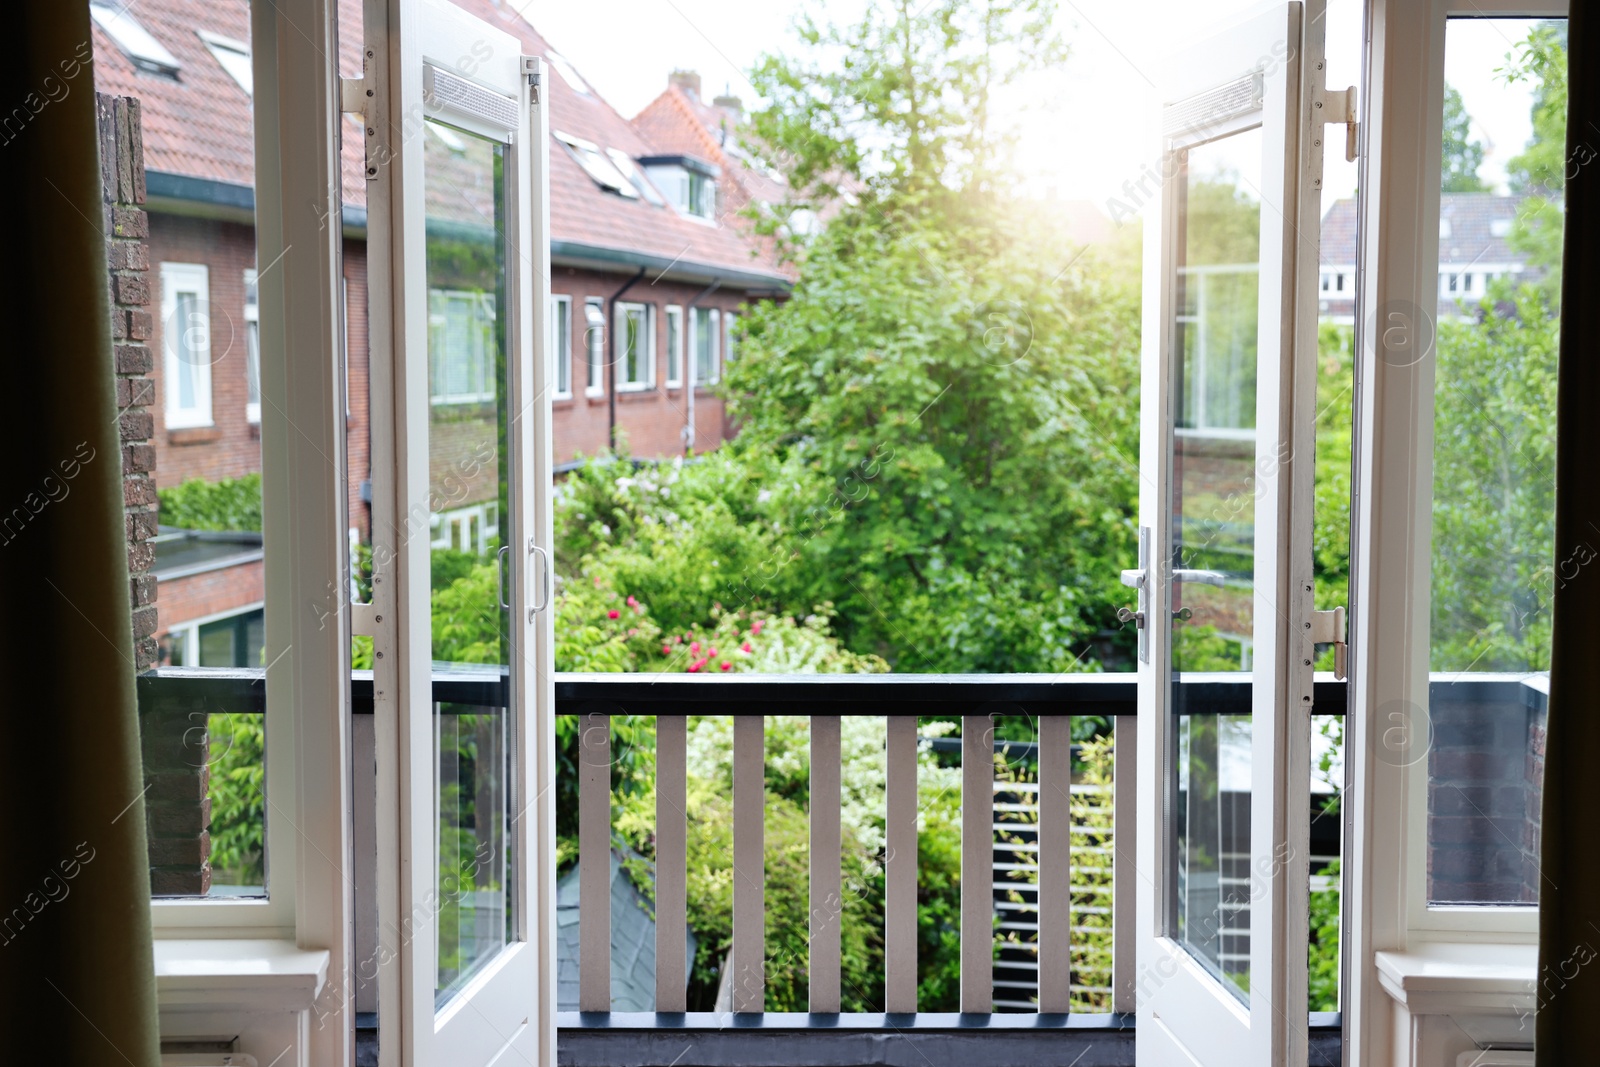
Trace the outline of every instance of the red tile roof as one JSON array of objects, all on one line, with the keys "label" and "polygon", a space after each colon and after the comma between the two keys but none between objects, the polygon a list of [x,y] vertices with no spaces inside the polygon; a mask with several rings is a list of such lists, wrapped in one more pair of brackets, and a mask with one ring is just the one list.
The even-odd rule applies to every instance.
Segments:
[{"label": "red tile roof", "polygon": [[[254,184],[250,97],[223,69],[197,31],[203,29],[241,41],[249,41],[249,0],[142,0],[128,12],[181,62],[177,78],[139,70],[98,26],[94,30],[96,89],[140,98],[143,105],[145,163],[148,170],[241,186]],[[672,263],[685,275],[737,272],[745,280],[727,282],[730,288],[782,285],[785,278],[768,244],[752,239],[743,226],[711,223],[679,214],[675,209],[603,190],[582,169],[561,142],[551,138],[551,198],[552,248],[557,259],[602,263]],[[622,151],[635,158],[683,151],[654,143],[596,94],[571,85],[554,69],[545,96],[551,108],[551,129]],[[551,46],[510,6],[490,0],[456,0],[459,7],[520,39],[529,53],[549,56]],[[365,207],[360,125],[348,117],[343,122],[342,187],[346,207]],[[340,68],[346,76],[360,73],[361,0],[341,0]]]}]

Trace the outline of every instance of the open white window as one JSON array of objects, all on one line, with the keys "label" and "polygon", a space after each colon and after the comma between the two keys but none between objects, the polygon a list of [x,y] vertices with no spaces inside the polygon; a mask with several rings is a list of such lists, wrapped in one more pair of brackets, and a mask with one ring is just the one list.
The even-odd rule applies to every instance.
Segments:
[{"label": "open white window", "polygon": [[1319,15],[1295,3],[1269,9],[1161,67],[1161,203],[1146,229],[1139,561],[1122,579],[1136,590],[1139,637],[1139,1056],[1141,1064],[1240,1063],[1259,1066],[1304,1063],[1307,1052],[1306,930],[1308,809],[1314,627],[1310,509],[1316,354],[1318,191],[1309,176],[1320,174],[1322,126],[1310,116],[1320,84],[1323,28]]},{"label": "open white window", "polygon": [[203,427],[212,425],[211,365],[213,354],[208,268],[203,264],[163,263],[161,267],[163,364],[165,383],[165,418],[168,429]]},{"label": "open white window", "polygon": [[[544,61],[522,56],[519,40],[441,0],[395,0],[386,27],[366,24],[368,48],[387,50],[389,91],[379,109],[451,136],[407,136],[400,122],[367,121],[395,134],[383,150],[392,161],[369,187],[373,218],[394,218],[389,257],[372,263],[372,322],[396,347],[391,367],[375,368],[374,396],[391,391],[393,417],[374,420],[373,638],[376,743],[380,1047],[405,1049],[404,1062],[472,1066],[511,1062],[553,1062],[553,981],[547,949],[553,912],[552,707],[550,416],[556,366],[548,351],[561,327],[549,291],[546,111],[534,103]],[[434,596],[432,575],[439,564],[466,574],[448,598]]]}]

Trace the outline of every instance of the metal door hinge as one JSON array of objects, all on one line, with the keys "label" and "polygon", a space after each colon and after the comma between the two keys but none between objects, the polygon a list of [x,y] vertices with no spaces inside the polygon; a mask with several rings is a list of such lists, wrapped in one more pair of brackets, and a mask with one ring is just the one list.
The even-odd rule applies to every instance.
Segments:
[{"label": "metal door hinge", "polygon": [[[373,162],[374,154],[375,126],[368,118],[369,108],[375,96],[364,75],[361,79],[340,77],[340,114],[354,116],[362,129],[363,137],[363,171],[368,182],[376,179],[378,171]],[[364,70],[370,62],[372,54],[369,50],[364,61]]]},{"label": "metal door hinge", "polygon": [[1123,585],[1137,590],[1136,608],[1123,607],[1118,610],[1117,617],[1123,623],[1134,621],[1138,631],[1138,659],[1144,663],[1149,663],[1149,647],[1147,623],[1150,609],[1150,528],[1139,527],[1138,569],[1125,569],[1120,572],[1120,580]]},{"label": "metal door hinge", "polygon": [[1324,90],[1314,94],[1312,105],[1313,117],[1325,124],[1342,124],[1346,126],[1346,140],[1345,153],[1347,162],[1357,159],[1357,138],[1358,130],[1357,107],[1357,89],[1352,86],[1341,90]]},{"label": "metal door hinge", "polygon": [[1343,605],[1330,610],[1313,611],[1310,627],[1312,644],[1333,644],[1335,649],[1335,660],[1334,675],[1337,680],[1345,680],[1347,676],[1347,651],[1346,609]]}]

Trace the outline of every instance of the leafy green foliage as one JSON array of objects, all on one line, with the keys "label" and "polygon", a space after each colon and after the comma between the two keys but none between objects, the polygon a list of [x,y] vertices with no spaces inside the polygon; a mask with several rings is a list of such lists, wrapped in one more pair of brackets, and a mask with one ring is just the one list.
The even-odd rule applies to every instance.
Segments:
[{"label": "leafy green foliage", "polygon": [[1484,146],[1471,136],[1471,117],[1466,111],[1460,92],[1446,84],[1443,123],[1442,179],[1442,192],[1488,192],[1490,187],[1477,175],[1484,158]]},{"label": "leafy green foliage", "polygon": [[215,713],[207,717],[210,767],[207,792],[211,805],[210,839],[213,880],[220,884],[264,886],[264,718],[256,714]]},{"label": "leafy green foliage", "polygon": [[1321,872],[1320,877],[1327,879],[1326,887],[1312,889],[1309,905],[1310,951],[1308,961],[1309,980],[1308,1001],[1310,1011],[1335,1011],[1339,1009],[1340,983],[1341,864],[1336,858]]},{"label": "leafy green foliage", "polygon": [[262,486],[260,473],[250,473],[237,478],[225,478],[213,483],[199,478],[190,479],[173,488],[158,490],[160,523],[188,530],[261,532],[262,528]]},{"label": "leafy green foliage", "polygon": [[1567,179],[1577,168],[1595,163],[1595,151],[1586,144],[1576,148],[1569,159],[1566,142],[1567,82],[1567,24],[1565,19],[1539,24],[1517,47],[1503,72],[1508,84],[1528,80],[1536,86],[1532,115],[1533,134],[1524,152],[1507,162],[1513,192],[1525,194],[1510,237],[1512,247],[1526,255],[1530,264],[1545,271],[1541,284],[1555,305],[1559,306],[1562,244],[1562,197]]},{"label": "leafy green foliage", "polygon": [[1479,321],[1443,321],[1439,326],[1435,405],[1432,607],[1432,670],[1523,671],[1549,668],[1550,602],[1558,577],[1554,570],[1554,420],[1559,324],[1543,291],[1528,285],[1515,291],[1500,281],[1478,308]]}]

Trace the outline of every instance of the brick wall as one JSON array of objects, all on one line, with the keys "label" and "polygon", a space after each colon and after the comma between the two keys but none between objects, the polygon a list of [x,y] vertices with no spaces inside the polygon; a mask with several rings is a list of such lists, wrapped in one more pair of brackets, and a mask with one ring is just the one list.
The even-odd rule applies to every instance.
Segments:
[{"label": "brick wall", "polygon": [[[112,332],[121,441],[135,663],[141,672],[156,664],[157,584],[152,572],[157,518],[156,480],[158,475],[156,351],[153,308],[158,306],[150,253],[139,100],[96,94],[104,202]],[[209,853],[208,744],[189,709],[153,708],[140,703],[140,720],[152,894],[205,894],[210,882]]]},{"label": "brick wall", "polygon": [[1527,690],[1516,684],[1467,682],[1460,685],[1434,684],[1430,705],[1432,744],[1427,757],[1430,776],[1428,858],[1429,899],[1434,902],[1475,903],[1537,902],[1538,894],[1539,809],[1543,772],[1543,712],[1529,705]]},{"label": "brick wall", "polygon": [[[640,391],[617,391],[616,416],[620,434],[632,455],[643,457],[669,457],[683,454],[682,432],[687,419],[687,400],[683,387],[667,388],[667,336],[665,307],[686,307],[705,287],[665,281],[652,283],[647,273],[621,300],[655,306],[655,389]],[[607,302],[628,277],[557,266],[552,270],[552,294],[572,298],[571,376],[573,397],[553,401],[554,461],[560,463],[599,452],[608,447],[609,405],[607,395],[586,396],[584,302],[593,297]],[[711,388],[699,387],[695,399],[696,450],[710,450],[734,434],[723,403]],[[697,305],[725,312],[743,310],[743,293],[733,289],[717,290]],[[693,359],[685,340],[684,359]],[[607,358],[613,352],[607,337]]]},{"label": "brick wall", "polygon": [[[156,459],[159,487],[168,489],[194,477],[214,481],[260,471],[260,427],[247,419],[248,387],[245,315],[245,272],[256,267],[253,227],[248,224],[156,213],[151,219],[150,236],[152,309],[155,313],[152,347],[160,354],[168,324],[162,321],[161,265],[165,263],[201,264],[207,268],[212,426],[168,429],[164,401],[154,405]],[[164,360],[156,359],[154,374],[158,396],[165,398]]]},{"label": "brick wall", "polygon": [[149,264],[147,218],[142,209],[145,193],[139,100],[97,94],[97,106],[113,345],[119,415],[135,664],[138,670],[148,669],[156,660],[156,582],[150,571],[154,563],[155,498],[152,407],[153,402]]}]

